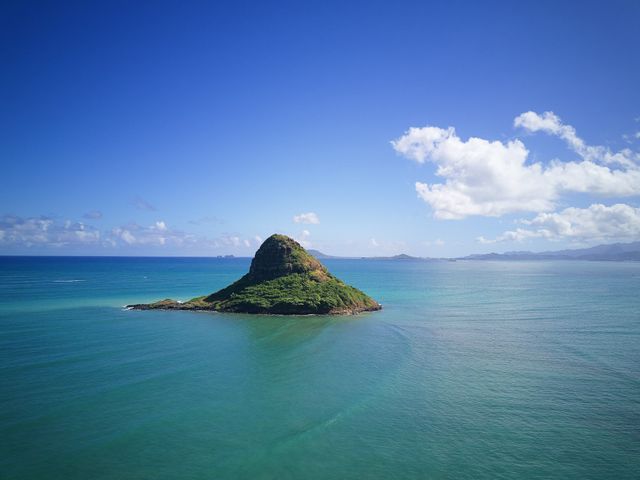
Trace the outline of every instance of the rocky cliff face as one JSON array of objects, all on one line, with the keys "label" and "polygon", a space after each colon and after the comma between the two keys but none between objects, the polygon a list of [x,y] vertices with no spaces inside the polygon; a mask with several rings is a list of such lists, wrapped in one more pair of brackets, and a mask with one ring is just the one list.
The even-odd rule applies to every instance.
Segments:
[{"label": "rocky cliff face", "polygon": [[324,274],[328,273],[325,267],[316,259],[305,251],[303,247],[297,242],[287,236],[275,234],[265,240],[256,253],[250,267],[249,274],[254,281],[264,281],[292,274],[309,274],[316,272]]},{"label": "rocky cliff face", "polygon": [[306,252],[298,242],[284,235],[272,235],[260,247],[252,261],[249,272],[231,285],[208,296],[198,297],[184,303],[166,300],[150,304],[131,305],[130,308],[141,309],[209,310],[230,312],[274,314],[353,314],[365,311],[379,310],[381,306],[361,291],[344,283],[329,273],[327,269],[316,259]]}]

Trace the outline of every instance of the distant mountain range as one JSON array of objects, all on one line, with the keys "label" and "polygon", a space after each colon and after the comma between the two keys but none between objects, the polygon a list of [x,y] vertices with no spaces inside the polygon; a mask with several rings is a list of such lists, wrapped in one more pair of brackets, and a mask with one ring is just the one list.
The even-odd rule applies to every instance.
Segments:
[{"label": "distant mountain range", "polygon": [[400,254],[393,256],[364,257],[356,257],[334,256],[325,254],[317,250],[311,249],[307,250],[307,252],[319,260],[328,259],[349,259],[353,260],[362,259],[387,260],[406,260],[423,261],[440,260],[424,257],[416,257],[405,254]]},{"label": "distant mountain range", "polygon": [[463,260],[566,260],[621,261],[640,261],[640,242],[633,242],[631,243],[620,243],[594,246],[590,248],[566,250],[538,252],[520,251],[503,253],[477,254],[460,258]]},{"label": "distant mountain range", "polygon": [[589,248],[539,252],[521,251],[508,252],[504,253],[475,254],[464,257],[452,258],[442,258],[416,257],[405,254],[385,257],[344,257],[327,255],[317,250],[307,250],[312,255],[319,260],[330,259],[365,259],[407,261],[445,261],[468,260],[478,261],[489,260],[509,261],[524,260],[581,260],[604,261],[640,261],[640,241],[636,242],[600,245]]},{"label": "distant mountain range", "polygon": [[311,249],[307,249],[307,252],[317,259],[319,260],[326,259],[354,258],[356,257],[345,257],[333,256],[325,254],[317,250]]}]

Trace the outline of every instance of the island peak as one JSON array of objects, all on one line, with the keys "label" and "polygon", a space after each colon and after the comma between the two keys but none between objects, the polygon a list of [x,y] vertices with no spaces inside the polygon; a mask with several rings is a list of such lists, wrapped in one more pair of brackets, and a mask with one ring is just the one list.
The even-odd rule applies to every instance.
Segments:
[{"label": "island peak", "polygon": [[270,280],[275,278],[297,273],[302,274],[314,274],[322,276],[328,273],[326,268],[315,258],[311,255],[297,242],[291,238],[280,234],[274,234],[265,240],[256,253],[252,261],[249,274],[253,280],[258,281]]},{"label": "island peak", "polygon": [[379,310],[381,306],[363,292],[343,282],[331,274],[324,265],[306,251],[298,242],[287,236],[279,234],[274,234],[265,240],[254,256],[248,273],[229,286],[207,296],[198,297],[183,303],[167,299],[155,303],[130,305],[129,308],[145,310],[154,309],[204,310],[244,313],[281,314],[353,314],[365,311]]}]

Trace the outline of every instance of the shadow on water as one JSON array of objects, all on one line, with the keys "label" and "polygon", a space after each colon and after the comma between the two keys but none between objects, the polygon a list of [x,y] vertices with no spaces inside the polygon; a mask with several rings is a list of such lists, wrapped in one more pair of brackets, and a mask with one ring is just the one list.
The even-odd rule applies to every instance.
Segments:
[{"label": "shadow on water", "polygon": [[283,348],[291,347],[295,348],[312,341],[317,337],[323,335],[327,329],[341,322],[350,321],[346,317],[324,316],[289,316],[234,314],[233,316],[242,326],[252,343],[257,345],[263,343],[277,345]]}]

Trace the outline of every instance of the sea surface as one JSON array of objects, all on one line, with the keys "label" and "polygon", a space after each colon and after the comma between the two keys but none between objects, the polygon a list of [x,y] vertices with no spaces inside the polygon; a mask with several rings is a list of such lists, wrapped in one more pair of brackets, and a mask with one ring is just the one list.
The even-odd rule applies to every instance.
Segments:
[{"label": "sea surface", "polygon": [[184,300],[222,288],[248,270],[250,259],[156,258],[0,258],[0,478],[13,480],[174,479],[640,479],[640,263],[588,262],[446,262],[326,260],[329,270],[379,300],[385,308],[381,312],[345,317],[294,317],[186,312],[126,311],[123,305],[172,297]]}]

